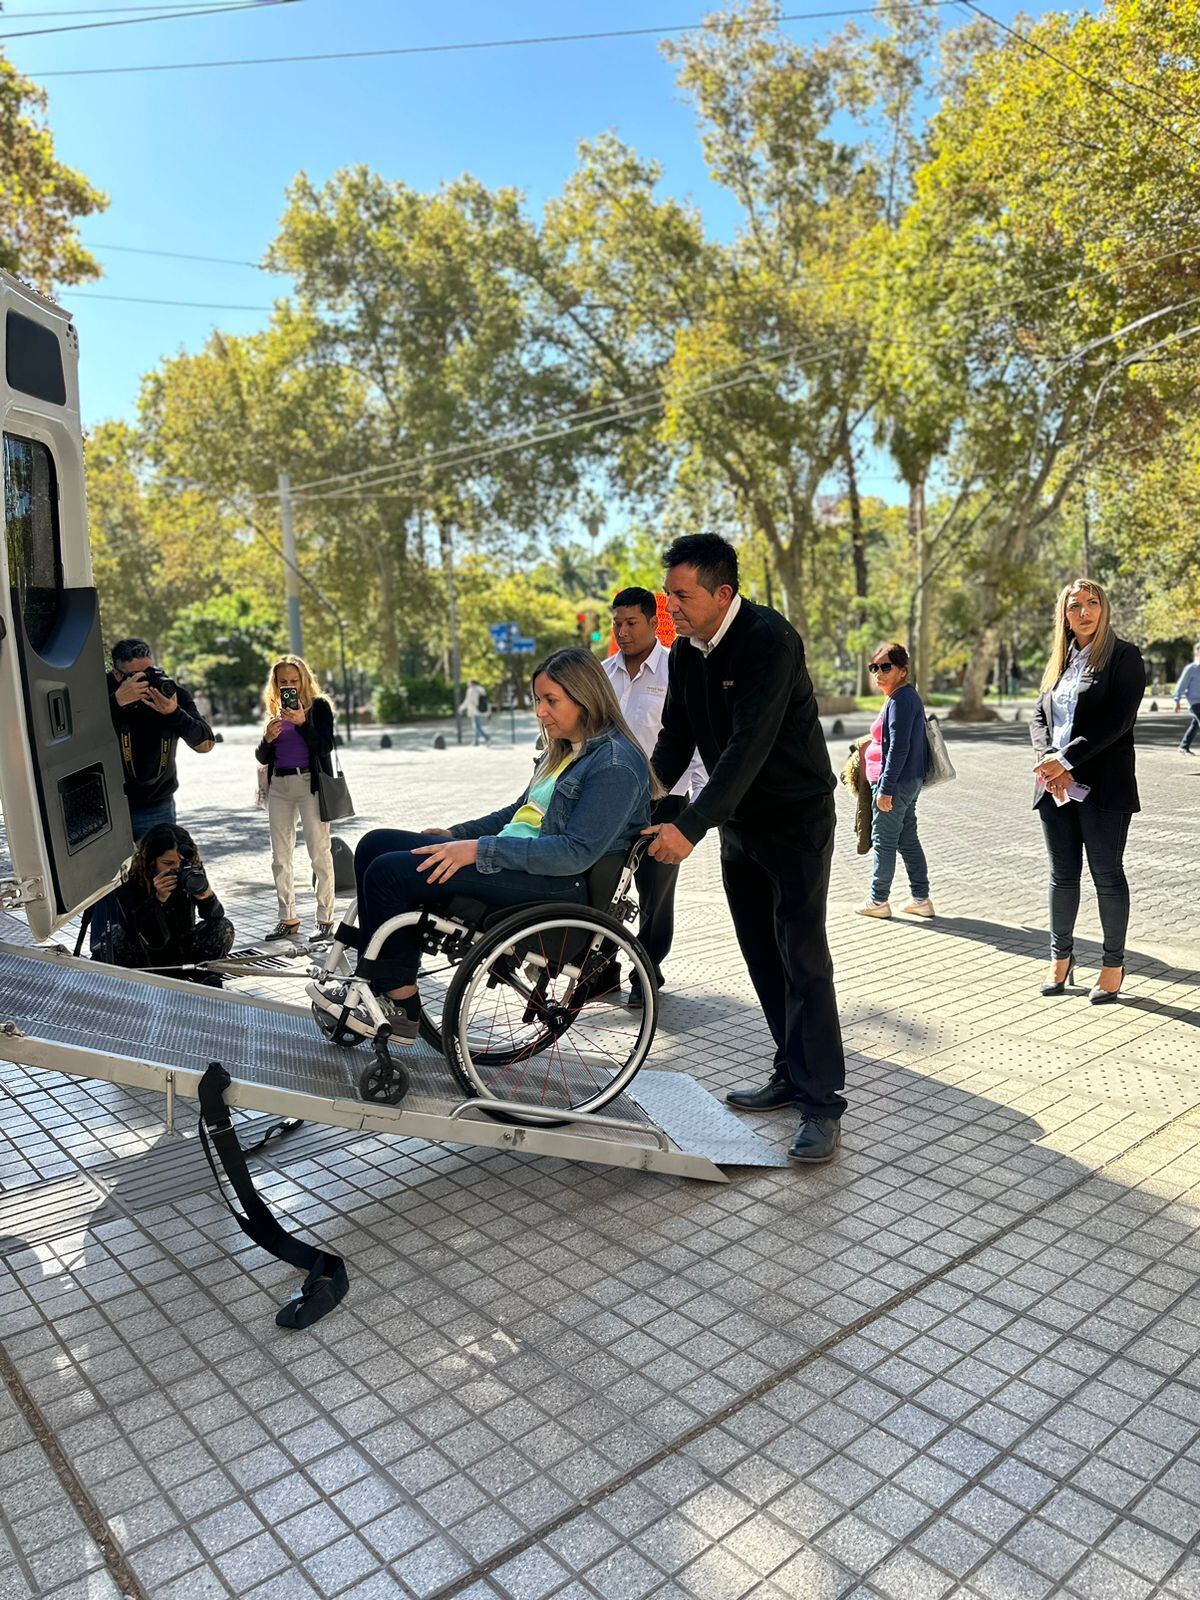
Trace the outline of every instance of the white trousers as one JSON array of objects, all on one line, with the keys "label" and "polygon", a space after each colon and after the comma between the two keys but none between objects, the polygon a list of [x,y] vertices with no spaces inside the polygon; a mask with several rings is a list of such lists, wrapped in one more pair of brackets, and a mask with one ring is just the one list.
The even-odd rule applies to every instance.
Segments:
[{"label": "white trousers", "polygon": [[319,796],[311,791],[309,773],[302,773],[273,778],[269,786],[267,806],[272,850],[272,869],[278,900],[280,921],[296,921],[297,915],[294,880],[295,834],[297,817],[302,827],[305,844],[317,881],[318,919],[323,922],[333,922],[335,901],[335,879],[330,840],[330,825],[320,818]]}]

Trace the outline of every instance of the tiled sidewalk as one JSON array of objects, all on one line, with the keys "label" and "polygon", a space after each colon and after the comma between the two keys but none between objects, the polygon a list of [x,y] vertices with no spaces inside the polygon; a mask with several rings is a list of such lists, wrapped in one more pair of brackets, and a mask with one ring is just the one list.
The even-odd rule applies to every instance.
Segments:
[{"label": "tiled sidewalk", "polygon": [[[1012,728],[954,740],[961,780],[923,803],[938,922],[871,924],[847,914],[865,879],[842,828],[830,915],[853,1102],[840,1162],[819,1171],[742,1171],[724,1188],[525,1157],[314,1130],[262,1160],[263,1188],[277,1208],[350,1259],[354,1287],[343,1307],[307,1335],[280,1333],[271,1319],[293,1276],[247,1244],[204,1179],[173,1157],[157,1098],[11,1069],[0,1080],[0,1163],[40,1223],[35,1243],[9,1227],[0,1335],[26,1407],[59,1441],[76,1501],[113,1543],[102,1553],[19,1411],[0,1411],[1,1597],[211,1596],[511,1600],[775,1600],[785,1597],[1198,1597],[1200,1513],[1200,961],[1192,906],[1200,769],[1171,754],[1168,728],[1150,722],[1141,763],[1146,808],[1130,843],[1135,908],[1127,1002],[1103,1010],[1037,996],[1045,945],[1040,837],[1028,810],[1027,755]],[[716,852],[706,845],[688,865],[654,1066],[686,1070],[716,1091],[762,1076],[768,1045],[720,899]],[[348,760],[356,800],[372,821],[437,822],[504,799],[528,769],[524,750],[371,752],[356,743]],[[244,933],[274,921],[261,820],[243,812],[250,747],[235,733],[204,763],[189,761],[183,802]],[[756,1126],[781,1143],[792,1125],[779,1113]]]}]

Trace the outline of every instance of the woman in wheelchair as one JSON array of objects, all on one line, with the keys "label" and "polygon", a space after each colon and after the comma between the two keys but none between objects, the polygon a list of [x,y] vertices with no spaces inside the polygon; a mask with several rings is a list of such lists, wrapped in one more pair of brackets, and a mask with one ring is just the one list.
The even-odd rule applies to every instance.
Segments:
[{"label": "woman in wheelchair", "polygon": [[[649,821],[651,797],[661,790],[622,715],[608,677],[591,653],[575,648],[554,652],[535,670],[532,683],[536,711],[545,745],[528,790],[508,807],[442,830],[374,830],[361,838],[355,853],[360,952],[384,923],[405,911],[462,896],[498,909],[542,902],[587,903],[587,872],[603,855],[627,851]],[[422,946],[416,925],[393,932],[372,963],[360,959],[356,977],[367,977],[397,1045],[417,1039],[420,1008],[417,981]]]}]

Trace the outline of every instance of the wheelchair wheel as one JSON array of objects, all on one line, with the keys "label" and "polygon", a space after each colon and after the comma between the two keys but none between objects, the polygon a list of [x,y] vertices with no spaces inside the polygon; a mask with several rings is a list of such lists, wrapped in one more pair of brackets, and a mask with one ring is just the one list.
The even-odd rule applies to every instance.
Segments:
[{"label": "wheelchair wheel", "polygon": [[[460,964],[447,993],[442,1025],[444,1057],[459,1084],[473,1097],[527,1104],[532,1108],[585,1114],[599,1111],[625,1089],[647,1057],[656,1027],[657,991],[653,965],[637,940],[615,917],[594,908],[553,903],[522,908],[483,935]],[[639,1010],[629,1010],[610,992],[615,961],[640,982],[646,1004]],[[494,1113],[501,1120],[523,1120],[515,1113]]]}]

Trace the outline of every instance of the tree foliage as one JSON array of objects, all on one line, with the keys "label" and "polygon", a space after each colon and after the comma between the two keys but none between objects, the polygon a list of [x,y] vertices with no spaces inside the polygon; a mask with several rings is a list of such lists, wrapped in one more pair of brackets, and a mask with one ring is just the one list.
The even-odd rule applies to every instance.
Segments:
[{"label": "tree foliage", "polygon": [[19,73],[0,53],[0,266],[49,292],[55,283],[73,284],[100,276],[100,267],[79,242],[75,227],[76,219],[105,209],[108,199],[79,172],[58,160],[46,118],[47,98],[43,90]]}]

